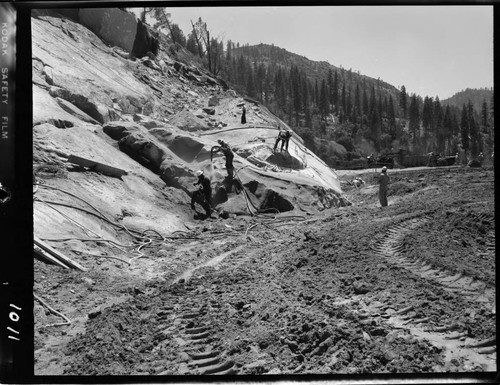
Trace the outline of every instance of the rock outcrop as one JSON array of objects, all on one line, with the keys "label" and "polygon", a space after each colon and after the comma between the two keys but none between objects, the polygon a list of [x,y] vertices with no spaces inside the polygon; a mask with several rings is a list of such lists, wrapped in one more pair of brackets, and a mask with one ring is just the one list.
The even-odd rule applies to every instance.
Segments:
[{"label": "rock outcrop", "polygon": [[116,8],[83,8],[78,10],[78,21],[92,31],[104,41],[111,45],[117,46],[124,49],[129,53],[132,51],[138,30],[138,23],[137,19],[134,15]]},{"label": "rock outcrop", "polygon": [[[117,33],[110,24],[97,35],[82,25],[67,18],[40,15],[33,19],[33,92],[34,158],[37,165],[50,164],[70,170],[70,178],[77,180],[75,172],[65,161],[72,154],[122,169],[127,172],[123,183],[129,183],[132,177],[140,190],[153,188],[148,196],[155,197],[151,203],[164,207],[150,218],[176,216],[172,223],[186,223],[191,213],[188,203],[196,181],[195,172],[202,169],[211,180],[220,212],[278,211],[282,212],[294,210],[315,211],[349,204],[342,196],[339,181],[333,170],[306,148],[298,135],[293,135],[287,151],[274,152],[273,148],[279,126],[288,127],[257,101],[239,97],[222,82],[199,68],[172,60],[161,47],[152,57],[135,61],[118,53],[112,38],[100,39]],[[237,178],[246,191],[240,191],[226,177],[225,160],[221,153],[216,153],[211,160],[211,151],[220,138],[229,144],[235,153],[234,162]],[[132,189],[127,199],[128,204],[133,205],[143,200]],[[247,125],[240,124],[241,105],[247,105]],[[115,28],[126,28],[128,15]],[[139,213],[134,223],[143,223],[146,219]],[[113,17],[120,14],[103,12],[100,16]],[[180,200],[172,191],[185,197]],[[105,200],[108,189],[103,187]],[[163,212],[168,207],[172,214]]]}]

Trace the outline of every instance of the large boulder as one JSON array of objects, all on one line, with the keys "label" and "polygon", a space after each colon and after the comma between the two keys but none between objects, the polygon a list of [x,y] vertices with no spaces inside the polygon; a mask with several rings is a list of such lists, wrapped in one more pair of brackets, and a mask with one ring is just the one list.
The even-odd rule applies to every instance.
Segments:
[{"label": "large boulder", "polygon": [[158,54],[159,46],[159,39],[158,34],[154,32],[146,25],[140,20],[138,20],[135,38],[132,49],[131,53],[131,57],[141,58],[145,56],[151,55],[155,56]]},{"label": "large boulder", "polygon": [[175,149],[182,155],[182,148],[191,148],[188,146],[201,146],[188,138],[179,137],[166,140],[158,140],[155,135],[167,133],[166,137],[170,137],[171,132],[165,129],[159,128],[154,128],[149,131],[143,127],[133,122],[113,122],[106,124],[103,128],[103,132],[118,141],[118,148],[137,162],[160,176],[161,179],[169,186],[182,189],[183,191],[188,192],[192,189],[192,184],[195,180],[195,174],[186,164],[184,159],[169,148],[169,146]]},{"label": "large boulder", "polygon": [[[200,152],[205,146],[204,144],[197,140],[197,139],[187,135],[174,135],[171,129],[165,128],[154,128],[149,131],[152,135],[165,145],[180,158],[187,162],[193,162],[199,156]],[[204,152],[209,155],[209,151],[205,150]]]},{"label": "large boulder", "polygon": [[36,101],[33,105],[33,126],[48,123],[58,128],[64,129],[82,125],[80,126],[96,127],[91,118],[75,106],[57,99],[50,96],[48,92],[34,84],[33,89],[33,100]]},{"label": "large boulder", "polygon": [[134,15],[116,8],[81,8],[78,16],[80,23],[88,28],[103,40],[112,46],[117,46],[131,53],[136,36],[137,28],[137,19]]},{"label": "large boulder", "polygon": [[193,189],[193,184],[196,179],[195,173],[187,167],[179,163],[175,162],[169,157],[162,162],[159,170],[159,174],[161,179],[169,186],[173,187],[178,188],[188,193]]},{"label": "large boulder", "polygon": [[103,131],[114,140],[119,140],[134,133],[143,131],[144,128],[137,124],[132,122],[122,121],[116,121],[112,122],[109,122],[103,125]]},{"label": "large boulder", "polygon": [[176,127],[167,125],[163,127],[156,127],[149,130],[149,133],[162,143],[168,146],[172,141],[174,137],[174,132],[176,131]]},{"label": "large boulder", "polygon": [[67,112],[71,114],[79,119],[88,123],[99,125],[99,122],[88,115],[77,107],[72,103],[68,101],[58,97],[57,96],[56,100],[60,107]]},{"label": "large boulder", "polygon": [[285,151],[281,152],[276,152],[265,159],[269,163],[275,164],[280,167],[283,168],[299,170],[305,168],[305,165],[299,160]]},{"label": "large boulder", "polygon": [[134,132],[121,138],[118,143],[120,150],[121,150],[137,161],[154,172],[158,172],[165,157],[165,151],[157,144],[152,141],[143,134],[139,132]]},{"label": "large boulder", "polygon": [[173,125],[185,131],[192,132],[202,130],[206,130],[209,128],[204,121],[198,118],[192,113],[188,111],[184,110],[176,114],[169,120],[169,124]]},{"label": "large boulder", "polygon": [[148,129],[150,129],[164,126],[164,123],[161,122],[153,119],[145,115],[136,113],[133,117],[134,122],[136,122],[141,125]]},{"label": "large boulder", "polygon": [[79,94],[73,92],[67,89],[64,89],[60,87],[52,86],[49,90],[49,94],[53,97],[63,99],[71,103],[91,117],[100,123],[102,123],[105,121],[105,117],[108,113],[108,108],[99,103],[90,101],[86,96]]}]

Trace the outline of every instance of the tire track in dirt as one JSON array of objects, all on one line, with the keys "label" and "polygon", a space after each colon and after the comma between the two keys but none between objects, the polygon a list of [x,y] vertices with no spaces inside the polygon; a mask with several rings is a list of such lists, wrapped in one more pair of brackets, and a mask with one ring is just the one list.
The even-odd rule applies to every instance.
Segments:
[{"label": "tire track in dirt", "polygon": [[[197,284],[198,278],[193,278],[198,272],[208,268],[217,268],[226,258],[234,256],[237,260],[242,258],[238,254],[246,245],[241,245],[222,253],[218,252],[216,256],[183,272],[174,279],[169,290],[175,296],[168,296],[164,301],[165,314],[169,317],[170,326],[166,331],[167,337],[177,345],[177,358],[179,363],[173,371],[166,371],[159,374],[200,375],[234,375],[239,373],[234,361],[227,358],[229,354],[221,348],[222,344],[221,330],[216,326],[220,324],[217,320],[222,316],[222,308],[220,303],[217,299],[213,290],[208,289],[201,284]],[[197,245],[207,250],[215,245]]]},{"label": "tire track in dirt", "polygon": [[164,373],[168,374],[193,375],[231,375],[239,373],[233,360],[226,358],[227,354],[221,347],[221,338],[217,329],[217,320],[221,314],[221,307],[219,303],[209,292],[206,288],[188,283],[179,283],[174,285],[182,285],[183,293],[175,298],[177,304],[170,308],[175,309],[171,316],[170,338],[177,344],[179,364],[175,373]]},{"label": "tire track in dirt", "polygon": [[403,238],[418,228],[426,224],[431,218],[427,216],[425,217],[417,217],[390,227],[387,231],[387,236],[374,245],[374,250],[389,262],[401,266],[415,274],[426,279],[432,280],[441,285],[446,290],[468,297],[473,300],[494,306],[495,302],[495,292],[494,288],[487,287],[486,283],[482,281],[468,276],[462,273],[454,274],[444,269],[434,266],[423,259],[418,258],[415,260],[405,256],[402,242]]},{"label": "tire track in dirt", "polygon": [[[391,226],[386,232],[386,236],[372,247],[376,253],[390,263],[402,267],[420,277],[434,282],[443,287],[443,289],[460,295],[471,301],[479,302],[490,309],[495,307],[495,289],[490,287],[486,283],[468,276],[461,273],[454,274],[444,269],[436,267],[420,258],[414,259],[405,256],[402,242],[405,237],[432,219],[430,216],[420,216]],[[435,345],[445,349],[445,355],[449,360],[455,357],[466,357],[471,361],[480,363],[488,370],[495,370],[495,365],[479,355],[496,353],[496,336],[482,341],[477,341],[471,338],[467,338],[468,333],[455,331],[460,327],[455,323],[440,327],[424,327],[431,319],[427,317],[418,317],[412,306],[409,306],[391,314],[383,314],[382,317],[387,319],[388,323],[399,329],[406,329],[419,338],[426,339]],[[488,253],[494,252],[494,232],[490,231],[487,238],[486,245]],[[491,222],[495,219],[487,214],[479,214],[478,219]],[[379,315],[386,309],[371,309],[373,317]]]}]

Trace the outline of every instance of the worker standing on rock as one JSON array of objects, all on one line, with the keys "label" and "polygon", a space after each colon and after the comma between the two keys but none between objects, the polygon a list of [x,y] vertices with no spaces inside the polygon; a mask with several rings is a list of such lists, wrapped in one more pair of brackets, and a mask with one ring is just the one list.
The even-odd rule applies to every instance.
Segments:
[{"label": "worker standing on rock", "polygon": [[282,142],[280,152],[281,150],[282,153],[284,146],[287,152],[288,150],[288,146],[289,140],[292,135],[290,131],[288,130],[280,130],[274,146],[273,151],[276,151],[278,145],[280,141]]},{"label": "worker standing on rock", "polygon": [[213,158],[213,153],[216,152],[214,153],[221,151],[225,157],[226,163],[227,164],[225,164],[229,179],[233,179],[234,173],[234,168],[233,164],[234,154],[228,144],[221,140],[217,140],[220,145],[221,146],[216,146],[212,147],[211,152],[211,161]]},{"label": "worker standing on rock", "polygon": [[379,200],[382,207],[386,207],[388,204],[387,196],[389,180],[389,176],[387,174],[387,168],[388,167],[384,166],[380,175],[379,176]]},{"label": "worker standing on rock", "polygon": [[210,217],[211,213],[211,209],[212,191],[210,179],[208,179],[201,170],[197,172],[198,180],[194,185],[195,186],[200,185],[200,189],[194,192],[192,196],[191,207],[194,211],[195,207],[194,204],[197,202],[203,207],[206,212],[207,217]]},{"label": "worker standing on rock", "polygon": [[246,109],[244,105],[243,104],[242,111],[241,120],[241,124],[246,124]]}]

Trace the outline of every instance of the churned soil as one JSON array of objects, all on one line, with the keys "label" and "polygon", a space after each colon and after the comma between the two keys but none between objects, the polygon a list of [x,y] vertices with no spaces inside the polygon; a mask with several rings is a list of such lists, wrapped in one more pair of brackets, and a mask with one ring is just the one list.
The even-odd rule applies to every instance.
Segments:
[{"label": "churned soil", "polygon": [[[495,289],[494,170],[450,167],[413,170],[390,170],[389,207],[379,208],[374,172],[360,174],[366,185],[359,188],[344,184],[344,191],[352,206],[325,210],[314,216],[297,211],[274,215],[244,216],[201,221],[197,227],[154,247],[143,247],[140,258],[121,256],[130,263],[102,257],[117,254],[111,245],[70,240],[60,244],[60,250],[79,250],[79,254],[71,254],[90,270],[83,272],[68,270],[35,260],[35,292],[54,308],[68,317],[72,324],[57,326],[46,326],[64,321],[39,303],[35,302],[35,374],[88,375],[194,375],[206,374],[255,375],[268,374],[283,375],[483,372],[496,370],[496,343],[476,344],[494,337],[496,328]],[[347,183],[353,176],[345,173],[341,178]]]}]

